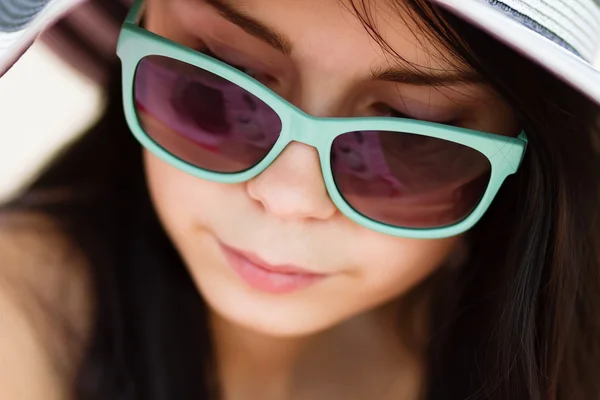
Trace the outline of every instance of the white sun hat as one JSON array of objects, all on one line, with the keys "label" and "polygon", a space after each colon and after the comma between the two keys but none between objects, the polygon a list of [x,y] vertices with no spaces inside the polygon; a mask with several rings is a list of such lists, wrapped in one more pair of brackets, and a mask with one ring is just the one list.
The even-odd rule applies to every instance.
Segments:
[{"label": "white sun hat", "polygon": [[[593,66],[600,47],[600,0],[431,0],[482,29],[538,63],[600,105],[600,71]],[[130,0],[0,0],[0,72],[7,70],[37,37],[62,17],[66,16],[68,35],[80,34],[85,40],[77,39],[80,50],[73,58],[93,57],[93,50],[103,46],[106,54],[106,41],[100,47],[101,37],[108,37],[109,42],[116,40],[119,25]],[[98,64],[96,59],[87,65]],[[78,13],[78,19],[70,16]],[[82,11],[86,6],[90,9]]]},{"label": "white sun hat", "polygon": [[85,0],[0,0],[0,74],[8,69],[11,65],[32,43],[38,36],[42,32]]}]

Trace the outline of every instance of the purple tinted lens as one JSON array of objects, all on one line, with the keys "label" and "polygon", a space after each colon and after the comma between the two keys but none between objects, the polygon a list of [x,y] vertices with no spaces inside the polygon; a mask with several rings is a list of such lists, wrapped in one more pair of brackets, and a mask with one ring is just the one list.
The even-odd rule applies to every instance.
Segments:
[{"label": "purple tinted lens", "polygon": [[472,148],[446,140],[399,132],[377,131],[349,132],[336,138],[333,144],[331,158],[333,175],[339,192],[356,211],[373,220],[398,227],[415,228],[436,228],[454,224],[466,218],[478,204],[486,190],[490,179],[491,167],[487,157]]},{"label": "purple tinted lens", "polygon": [[279,136],[282,125],[277,113],[262,101],[237,85],[205,70],[174,59],[161,56],[148,56],[141,61],[137,68],[134,85],[135,104],[140,124],[150,138],[174,156],[188,163],[209,171],[225,173],[235,173],[249,169],[261,161],[273,147]]}]

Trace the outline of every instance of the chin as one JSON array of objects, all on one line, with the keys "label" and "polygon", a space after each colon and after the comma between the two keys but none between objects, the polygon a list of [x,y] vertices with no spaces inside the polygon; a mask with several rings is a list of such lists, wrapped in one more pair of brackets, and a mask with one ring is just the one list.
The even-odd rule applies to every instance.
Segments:
[{"label": "chin", "polygon": [[[264,335],[276,337],[297,337],[311,335],[329,329],[350,316],[347,305],[344,310],[339,308],[349,302],[340,301],[339,296],[332,297],[326,293],[341,293],[334,287],[336,282],[321,282],[315,286],[292,293],[284,294],[265,293],[250,287],[235,275],[223,268],[197,270],[191,269],[198,288],[206,302],[210,310],[226,321],[244,328]],[[326,300],[335,300],[335,305]]]},{"label": "chin", "polygon": [[210,309],[224,319],[229,322],[260,334],[276,337],[296,337],[312,335],[330,328],[343,320],[345,316],[335,313],[335,307],[324,306],[322,302],[314,301],[321,296],[311,296],[311,289],[289,295],[276,295],[262,293],[238,284],[230,282],[229,287],[225,287],[212,284],[200,289]]}]

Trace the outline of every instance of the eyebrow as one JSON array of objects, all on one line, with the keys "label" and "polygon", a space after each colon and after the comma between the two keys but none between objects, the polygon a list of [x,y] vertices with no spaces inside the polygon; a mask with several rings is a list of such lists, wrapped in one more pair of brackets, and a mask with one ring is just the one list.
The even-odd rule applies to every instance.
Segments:
[{"label": "eyebrow", "polygon": [[411,69],[404,67],[400,67],[381,70],[376,70],[372,71],[372,79],[377,80],[386,81],[413,85],[422,86],[447,86],[461,84],[480,84],[484,82],[483,77],[474,71],[449,71],[433,69],[429,71],[416,69]]},{"label": "eyebrow", "polygon": [[221,16],[241,28],[245,31],[270,45],[286,55],[290,55],[292,51],[291,41],[281,34],[276,32],[261,22],[251,17],[241,10],[237,10],[226,0],[205,0],[207,4],[211,6],[217,10]]},{"label": "eyebrow", "polygon": [[[372,71],[372,80],[384,81],[421,86],[445,86],[461,84],[478,84],[483,83],[483,79],[480,75],[473,71],[428,71],[416,69],[410,69],[401,67]],[[250,16],[243,11],[237,9],[231,4],[230,0],[205,0],[206,3],[216,9],[222,17],[244,30],[244,31],[268,44],[286,55],[291,55],[293,47],[290,40],[284,35],[277,32],[263,23]]]}]

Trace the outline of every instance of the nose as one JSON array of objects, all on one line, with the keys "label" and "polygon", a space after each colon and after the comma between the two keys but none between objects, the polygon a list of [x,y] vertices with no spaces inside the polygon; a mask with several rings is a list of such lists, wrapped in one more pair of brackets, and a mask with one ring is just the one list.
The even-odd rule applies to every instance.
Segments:
[{"label": "nose", "polygon": [[292,141],[267,169],[247,183],[247,191],[250,197],[262,205],[265,210],[281,219],[290,220],[300,220],[304,219],[325,220],[332,217],[338,211],[329,196],[322,176],[318,154],[314,147]]}]

